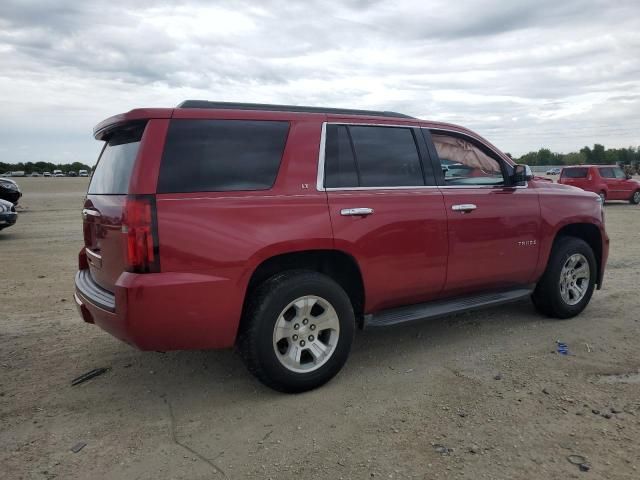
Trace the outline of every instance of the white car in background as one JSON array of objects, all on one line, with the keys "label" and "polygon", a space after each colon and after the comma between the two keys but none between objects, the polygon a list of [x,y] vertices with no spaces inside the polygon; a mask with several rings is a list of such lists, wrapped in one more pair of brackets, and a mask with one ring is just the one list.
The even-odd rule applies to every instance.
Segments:
[{"label": "white car in background", "polygon": [[78,176],[81,177],[88,177],[88,171],[84,169],[80,169],[78,173]]},{"label": "white car in background", "polygon": [[63,177],[65,176],[61,170],[54,170],[53,172],[53,176],[56,177]]}]

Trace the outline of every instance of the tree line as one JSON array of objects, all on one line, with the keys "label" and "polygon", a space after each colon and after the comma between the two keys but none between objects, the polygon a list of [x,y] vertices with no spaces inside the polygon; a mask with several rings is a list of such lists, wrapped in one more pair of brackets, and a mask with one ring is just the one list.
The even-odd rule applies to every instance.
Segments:
[{"label": "tree line", "polygon": [[9,163],[0,162],[0,173],[19,171],[23,171],[28,175],[35,172],[41,174],[44,172],[53,172],[53,170],[61,170],[65,174],[70,171],[77,171],[83,169],[91,172],[91,166],[78,162],[60,164],[56,164],[49,162],[40,162],[31,162]]},{"label": "tree line", "polygon": [[[547,148],[541,148],[536,152],[532,151],[514,159],[519,163],[526,164],[530,166],[592,164],[607,164],[630,165],[640,172],[640,146],[634,147],[606,149],[602,144],[594,144],[593,148],[586,146],[576,152],[571,152],[566,154],[553,152]],[[36,172],[41,174],[46,171],[51,172],[57,169],[61,170],[65,173],[82,169],[89,171],[93,168],[86,164],[78,162],[59,164],[47,162],[5,163],[0,161],[0,173],[15,171],[25,171],[26,175]]]},{"label": "tree line", "polygon": [[529,152],[515,160],[519,163],[526,164],[531,166],[542,165],[565,165],[588,164],[606,164],[629,165],[633,167],[637,170],[640,169],[640,147],[615,148],[607,149],[602,144],[595,144],[592,148],[585,146],[577,152],[573,152],[565,154],[553,152],[546,148],[542,148],[536,152]]}]

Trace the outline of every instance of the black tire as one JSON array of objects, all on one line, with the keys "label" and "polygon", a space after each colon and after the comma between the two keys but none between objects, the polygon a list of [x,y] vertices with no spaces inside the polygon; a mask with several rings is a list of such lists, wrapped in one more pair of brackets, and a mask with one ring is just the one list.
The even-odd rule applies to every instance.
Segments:
[{"label": "black tire", "polygon": [[639,204],[640,202],[640,190],[636,190],[632,195],[630,199],[630,203],[633,204]]},{"label": "black tire", "polygon": [[[537,285],[532,296],[533,302],[538,311],[548,316],[561,319],[570,318],[579,314],[586,308],[594,291],[598,269],[594,253],[589,245],[581,239],[575,237],[565,236],[557,239],[553,247],[546,270]],[[576,305],[571,305],[563,300],[560,289],[560,275],[563,267],[569,258],[575,254],[582,254],[588,262],[590,272],[587,290],[583,298]]]},{"label": "black tire", "polygon": [[[251,293],[247,303],[238,342],[238,349],[248,370],[264,384],[277,391],[288,393],[296,393],[311,390],[325,384],[339,372],[345,363],[349,354],[355,331],[355,321],[353,308],[350,299],[341,286],[329,277],[313,271],[296,270],[283,272],[268,279]],[[321,297],[331,305],[338,316],[339,330],[336,346],[328,360],[312,372],[295,372],[283,365],[276,355],[273,335],[279,316],[288,305],[295,300],[306,295]]]}]

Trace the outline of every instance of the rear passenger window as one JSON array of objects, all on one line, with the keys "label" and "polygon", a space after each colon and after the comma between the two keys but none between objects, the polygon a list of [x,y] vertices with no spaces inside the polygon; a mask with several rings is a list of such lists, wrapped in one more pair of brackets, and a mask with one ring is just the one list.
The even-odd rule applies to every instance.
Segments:
[{"label": "rear passenger window", "polygon": [[288,122],[273,121],[217,120],[172,120],[169,127],[158,182],[158,193],[196,192],[246,190],[265,190],[271,188],[275,181],[283,153],[289,126]]},{"label": "rear passenger window", "polygon": [[421,186],[425,185],[421,163],[413,133],[411,128],[375,126],[341,125],[327,125],[327,132],[325,158],[325,187],[372,187]]},{"label": "rear passenger window", "polygon": [[615,173],[613,168],[601,168],[599,169],[600,175],[601,177],[606,178],[616,178]]},{"label": "rear passenger window", "polygon": [[325,186],[330,187],[349,187],[358,186],[359,182],[349,133],[346,126],[342,125],[327,125],[325,155]]},{"label": "rear passenger window", "polygon": [[585,168],[566,168],[562,170],[562,174],[561,176],[565,178],[586,178],[587,176],[587,169]]}]

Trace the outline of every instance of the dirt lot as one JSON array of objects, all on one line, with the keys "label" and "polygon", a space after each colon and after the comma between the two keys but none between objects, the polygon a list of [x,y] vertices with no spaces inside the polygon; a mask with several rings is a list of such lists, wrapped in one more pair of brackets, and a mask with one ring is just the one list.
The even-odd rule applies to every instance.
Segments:
[{"label": "dirt lot", "polygon": [[[23,210],[16,225],[0,234],[0,430],[0,477],[9,479],[164,478],[504,478],[640,478],[640,208],[618,202],[605,207],[612,246],[604,287],[581,316],[564,322],[540,317],[528,302],[386,331],[370,331],[358,334],[351,357],[341,374],[320,390],[295,396],[281,395],[261,386],[245,370],[237,355],[230,351],[153,353],[136,351],[93,326],[83,323],[74,309],[72,295],[76,258],[82,242],[80,210],[87,179],[29,178],[17,180],[24,189]],[[110,367],[108,373],[73,388],[70,380],[95,367]],[[566,459],[570,455],[583,455],[591,468],[585,473]],[[555,354],[557,338],[569,345],[570,356]],[[81,441],[87,445],[76,454],[70,449]]]}]

